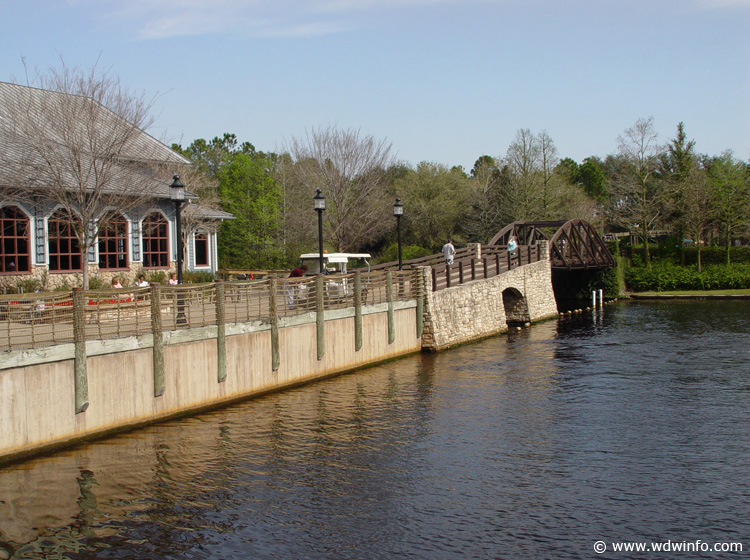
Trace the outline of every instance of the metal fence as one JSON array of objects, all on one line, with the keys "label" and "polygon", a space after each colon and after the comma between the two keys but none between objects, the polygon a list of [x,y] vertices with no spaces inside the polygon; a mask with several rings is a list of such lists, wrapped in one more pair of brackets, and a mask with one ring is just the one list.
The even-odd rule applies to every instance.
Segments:
[{"label": "metal fence", "polygon": [[405,301],[417,298],[417,279],[413,271],[378,271],[378,272],[282,279],[274,278],[241,282],[228,282],[174,286],[151,285],[152,287],[11,295],[0,295],[0,350],[28,349],[74,342],[76,333],[88,340],[101,340],[153,333],[155,320],[159,320],[161,330],[173,330],[215,325],[221,320],[225,323],[270,322],[272,315],[289,316],[318,311],[320,301],[324,310],[352,307],[356,304],[371,305],[389,301],[389,292],[393,301]]}]

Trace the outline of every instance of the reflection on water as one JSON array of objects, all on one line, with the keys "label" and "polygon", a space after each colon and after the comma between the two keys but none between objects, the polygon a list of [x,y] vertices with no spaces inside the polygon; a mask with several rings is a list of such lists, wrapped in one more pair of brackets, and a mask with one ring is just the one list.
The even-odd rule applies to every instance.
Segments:
[{"label": "reflection on water", "polygon": [[747,303],[700,303],[614,305],[578,320],[542,323],[526,330],[435,355],[419,355],[195,417],[155,426],[0,470],[0,558],[573,558],[592,557],[594,541],[742,541],[750,528],[746,465],[750,462],[748,346],[750,307]]}]

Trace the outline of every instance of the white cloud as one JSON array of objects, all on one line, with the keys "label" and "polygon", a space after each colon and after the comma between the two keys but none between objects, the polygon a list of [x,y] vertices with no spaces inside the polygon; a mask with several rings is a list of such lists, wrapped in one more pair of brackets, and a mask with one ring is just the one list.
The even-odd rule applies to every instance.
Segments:
[{"label": "white cloud", "polygon": [[142,40],[223,33],[256,36],[299,36],[322,35],[343,32],[367,25],[366,21],[361,21],[360,25],[355,25],[353,18],[362,18],[363,12],[390,10],[411,7],[423,7],[439,4],[475,2],[491,2],[500,0],[127,0],[68,0],[71,5],[84,6],[98,12],[102,18],[115,22],[119,25],[128,24],[135,27],[135,35]]}]

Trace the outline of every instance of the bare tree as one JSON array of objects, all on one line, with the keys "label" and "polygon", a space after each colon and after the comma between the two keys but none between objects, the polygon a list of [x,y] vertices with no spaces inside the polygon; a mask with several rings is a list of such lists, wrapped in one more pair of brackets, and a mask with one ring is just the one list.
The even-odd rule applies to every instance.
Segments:
[{"label": "bare tree", "polygon": [[186,252],[190,235],[199,232],[216,232],[220,227],[222,221],[210,218],[223,213],[221,207],[221,200],[218,190],[219,183],[217,179],[209,175],[205,171],[192,167],[181,170],[181,179],[190,191],[197,196],[197,200],[192,200],[183,208],[181,216],[181,226],[183,255],[183,262],[187,262]]},{"label": "bare tree", "polygon": [[618,149],[621,166],[620,172],[613,179],[613,216],[617,222],[630,228],[636,226],[644,244],[644,261],[650,266],[649,238],[651,232],[662,216],[661,198],[659,188],[659,182],[654,178],[663,149],[657,142],[657,134],[654,129],[653,116],[646,119],[641,118],[618,138]]},{"label": "bare tree", "polygon": [[545,220],[552,219],[559,211],[563,195],[563,190],[562,185],[553,171],[559,162],[558,151],[547,131],[543,131],[537,135],[537,141],[539,149],[539,160],[541,176],[541,218]]},{"label": "bare tree", "polygon": [[310,200],[318,187],[326,197],[327,208],[324,214],[338,251],[358,249],[377,239],[395,225],[389,216],[393,202],[387,192],[388,175],[387,170],[393,162],[390,152],[391,145],[383,141],[377,141],[371,136],[362,136],[359,130],[341,130],[334,126],[310,130],[303,139],[293,138],[288,149],[294,163],[293,170],[297,180],[296,184],[307,189]]},{"label": "bare tree", "polygon": [[501,173],[496,159],[486,155],[479,158],[475,163],[468,183],[469,187],[469,202],[472,210],[466,221],[466,230],[471,240],[486,242],[505,225],[502,220],[502,206],[499,199],[502,185]]},{"label": "bare tree", "polygon": [[47,74],[39,74],[25,85],[3,84],[3,116],[0,120],[3,138],[14,147],[7,153],[4,183],[18,186],[61,207],[75,234],[80,252],[84,287],[88,287],[89,271],[87,255],[98,239],[99,228],[120,212],[131,210],[169,186],[169,175],[188,162],[144,132],[153,122],[149,114],[153,102],[127,91],[117,78],[95,66],[88,71],[68,66],[62,60],[60,68],[50,68]]},{"label": "bare tree", "polygon": [[509,147],[504,162],[510,172],[510,181],[505,185],[501,196],[503,205],[510,213],[511,221],[535,219],[539,217],[540,209],[541,190],[543,184],[540,170],[541,148],[537,137],[533,135],[529,129],[521,129],[516,132],[516,137]]},{"label": "bare tree", "polygon": [[699,273],[702,267],[701,256],[701,248],[704,235],[714,218],[716,213],[714,209],[715,199],[711,190],[705,169],[698,168],[697,158],[693,158],[693,164],[683,170],[681,178],[680,208],[685,229],[692,237],[697,248],[697,266]]}]

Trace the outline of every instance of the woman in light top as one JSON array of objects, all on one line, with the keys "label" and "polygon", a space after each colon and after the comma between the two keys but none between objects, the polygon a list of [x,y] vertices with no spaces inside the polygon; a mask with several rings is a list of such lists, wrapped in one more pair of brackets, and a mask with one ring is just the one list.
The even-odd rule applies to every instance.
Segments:
[{"label": "woman in light top", "polygon": [[512,235],[509,239],[507,246],[507,252],[511,252],[516,250],[518,246],[516,237]]}]

